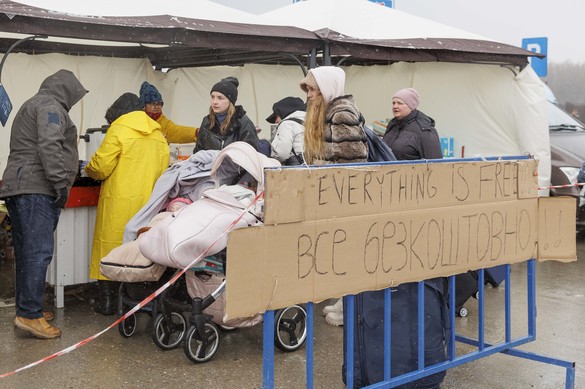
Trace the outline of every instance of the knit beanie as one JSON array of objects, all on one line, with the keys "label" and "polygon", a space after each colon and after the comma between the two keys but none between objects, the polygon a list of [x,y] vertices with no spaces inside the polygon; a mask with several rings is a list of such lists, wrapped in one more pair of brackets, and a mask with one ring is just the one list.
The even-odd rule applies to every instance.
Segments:
[{"label": "knit beanie", "polygon": [[307,93],[307,85],[315,88],[315,84],[322,95],[326,103],[328,103],[335,98],[344,95],[345,73],[342,69],[334,66],[321,66],[321,67],[310,69],[306,77],[301,81],[300,86]]},{"label": "knit beanie", "polygon": [[117,119],[121,116],[129,112],[138,111],[142,110],[140,99],[135,94],[131,93],[124,93],[108,108],[106,112],[105,117],[109,124],[113,123]]},{"label": "knit beanie", "polygon": [[164,104],[163,100],[161,95],[155,86],[145,81],[141,84],[139,95],[140,93],[140,102],[143,108],[148,103],[155,102],[159,103]]},{"label": "knit beanie", "polygon": [[402,89],[398,91],[394,94],[393,98],[398,98],[402,100],[412,110],[416,110],[419,105],[419,94],[415,89],[411,88],[405,88],[407,89]]},{"label": "knit beanie", "polygon": [[220,93],[227,97],[230,102],[235,105],[238,95],[238,91],[237,87],[239,86],[239,82],[237,78],[233,77],[228,77],[223,79],[217,83],[213,86],[210,93],[215,91]]}]

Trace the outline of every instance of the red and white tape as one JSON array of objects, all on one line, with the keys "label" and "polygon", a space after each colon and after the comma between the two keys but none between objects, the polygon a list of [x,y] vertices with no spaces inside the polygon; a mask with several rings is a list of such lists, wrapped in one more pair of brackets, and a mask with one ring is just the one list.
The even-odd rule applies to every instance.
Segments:
[{"label": "red and white tape", "polygon": [[38,365],[44,362],[48,361],[77,349],[93,340],[97,338],[129,317],[145,306],[151,301],[158,296],[190,268],[200,261],[222,237],[233,229],[237,223],[249,210],[265,193],[261,191],[241,213],[237,218],[233,220],[226,230],[218,236],[216,240],[188,265],[175,274],[172,278],[118,319],[109,326],[103,330],[73,345],[53,354],[36,361],[30,364],[0,375],[0,379],[5,378]]},{"label": "red and white tape", "polygon": [[539,190],[548,189],[556,189],[569,188],[577,186],[581,186],[585,185],[585,183],[578,183],[574,184],[570,184],[558,185],[544,187],[540,187],[536,188]]}]

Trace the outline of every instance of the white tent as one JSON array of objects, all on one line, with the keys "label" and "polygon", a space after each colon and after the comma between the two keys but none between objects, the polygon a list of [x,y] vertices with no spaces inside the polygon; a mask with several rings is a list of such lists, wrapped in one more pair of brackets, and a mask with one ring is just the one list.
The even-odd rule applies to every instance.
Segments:
[{"label": "white tent", "polygon": [[[354,94],[359,107],[369,123],[390,117],[390,101],[395,90],[406,87],[415,87],[421,94],[420,109],[435,119],[440,136],[453,138],[455,143],[454,157],[460,157],[464,146],[465,156],[482,156],[532,154],[541,161],[539,168],[540,186],[548,185],[550,174],[550,151],[543,84],[529,67],[522,70],[518,67],[489,63],[429,62],[399,62],[381,65],[344,67],[347,74],[346,92]],[[0,174],[4,169],[8,148],[9,130],[12,118],[22,103],[37,91],[41,81],[48,75],[61,68],[67,68],[75,72],[90,92],[71,112],[81,133],[91,127],[98,127],[105,123],[103,116],[108,106],[121,94],[128,91],[137,93],[142,80],[148,80],[159,88],[165,101],[164,113],[177,123],[198,126],[208,110],[210,87],[221,78],[232,74],[240,79],[238,104],[242,104],[253,121],[264,129],[260,135],[267,137],[269,125],[265,120],[274,102],[287,95],[305,97],[297,84],[304,74],[299,66],[252,64],[234,67],[222,66],[181,68],[165,73],[154,71],[148,60],[140,59],[50,54],[34,55],[13,53],[8,56],[1,78],[15,108],[5,129],[0,128]],[[365,0],[309,0],[261,16],[267,24],[283,23],[316,30],[325,37],[336,32],[337,42],[364,41],[383,38],[403,43],[403,48],[409,48],[413,39],[437,46],[459,41],[498,44],[458,30],[377,5]],[[108,1],[94,5],[104,15],[118,15],[119,4]],[[71,6],[68,12],[81,12],[86,6],[63,1]],[[168,10],[158,8],[151,12],[173,14]],[[80,140],[80,155],[85,158],[84,145]],[[146,9],[142,1],[136,11]],[[201,7],[209,2],[197,0]],[[158,3],[172,6],[175,2]]]},{"label": "white tent", "polygon": [[61,0],[20,0],[19,3],[68,14],[94,16],[142,16],[165,15],[180,15],[180,17],[244,23],[257,23],[260,19],[255,15],[213,2],[205,0],[190,0],[186,2],[182,0],[126,0],[122,1],[116,0],[101,0],[96,2]]},{"label": "white tent", "polygon": [[398,39],[421,38],[446,38],[488,40],[487,38],[443,24],[409,14],[395,9],[380,5],[368,0],[312,0],[299,2],[262,14],[264,21],[271,24],[292,25],[312,31],[325,29],[337,32],[349,37],[364,39]]}]

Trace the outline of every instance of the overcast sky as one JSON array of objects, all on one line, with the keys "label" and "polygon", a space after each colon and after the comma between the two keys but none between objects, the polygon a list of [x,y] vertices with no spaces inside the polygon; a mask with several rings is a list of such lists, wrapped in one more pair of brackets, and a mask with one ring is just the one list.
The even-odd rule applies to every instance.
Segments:
[{"label": "overcast sky", "polygon": [[[395,0],[395,9],[452,26],[464,30],[482,35],[488,38],[521,47],[523,38],[548,37],[548,61],[557,63],[566,61],[585,62],[585,0],[496,0],[482,1],[460,0]],[[291,4],[294,0],[212,0],[218,3],[254,13],[260,13]]]}]

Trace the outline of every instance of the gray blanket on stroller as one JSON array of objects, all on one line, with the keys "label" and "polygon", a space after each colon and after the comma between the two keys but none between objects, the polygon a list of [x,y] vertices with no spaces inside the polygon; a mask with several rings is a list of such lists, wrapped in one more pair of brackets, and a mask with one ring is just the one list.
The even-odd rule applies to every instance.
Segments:
[{"label": "gray blanket on stroller", "polygon": [[137,231],[142,227],[146,226],[154,216],[160,212],[169,199],[177,197],[186,197],[193,201],[199,200],[204,190],[215,187],[215,183],[211,180],[210,175],[212,164],[219,154],[219,150],[203,150],[194,154],[187,160],[175,163],[166,170],[156,182],[149,200],[126,225],[124,232],[123,243],[135,240],[137,236]]}]

